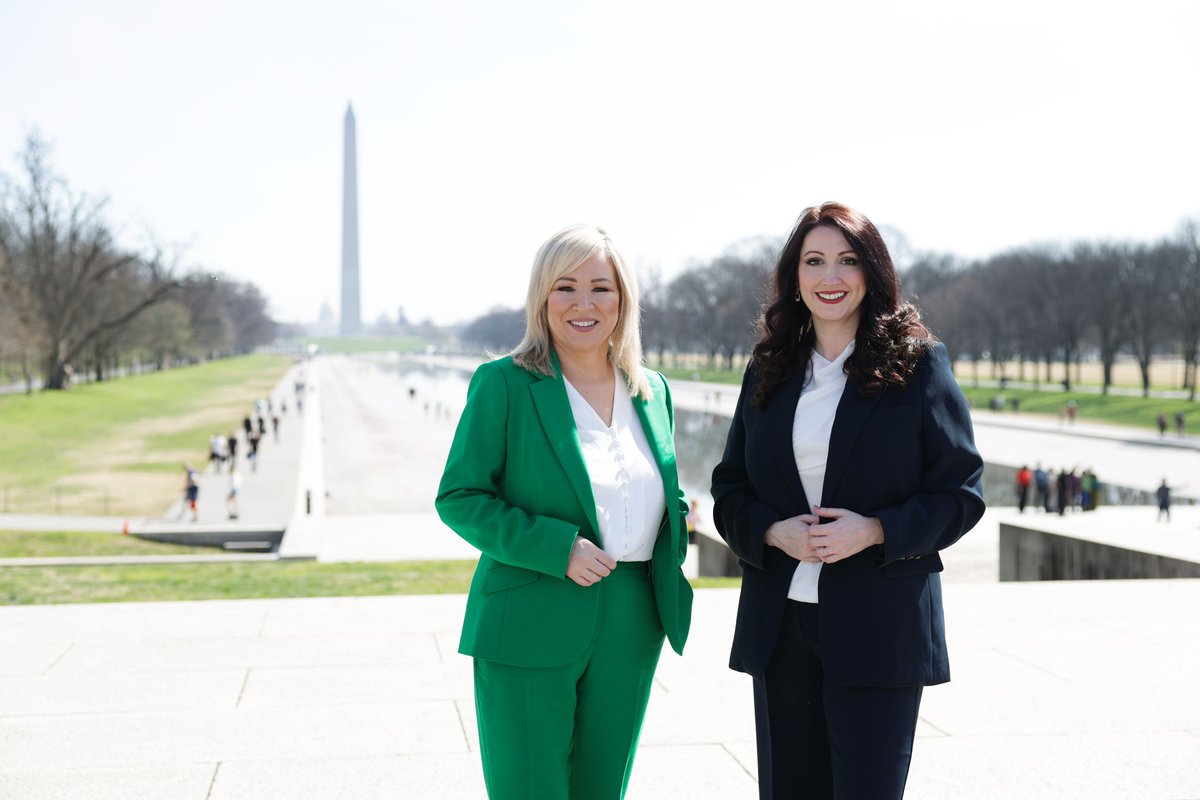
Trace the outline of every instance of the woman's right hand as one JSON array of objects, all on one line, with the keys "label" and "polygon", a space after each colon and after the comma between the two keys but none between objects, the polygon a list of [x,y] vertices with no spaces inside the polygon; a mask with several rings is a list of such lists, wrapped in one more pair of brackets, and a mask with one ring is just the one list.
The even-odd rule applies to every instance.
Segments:
[{"label": "woman's right hand", "polygon": [[616,568],[616,561],[591,541],[581,536],[577,536],[570,553],[566,576],[581,586],[591,586],[610,574],[612,569]]},{"label": "woman's right hand", "polygon": [[810,527],[819,524],[818,516],[811,514],[803,514],[773,523],[764,534],[764,542],[783,551],[797,560],[812,563],[818,563],[822,561],[819,553],[812,547],[811,540]]}]

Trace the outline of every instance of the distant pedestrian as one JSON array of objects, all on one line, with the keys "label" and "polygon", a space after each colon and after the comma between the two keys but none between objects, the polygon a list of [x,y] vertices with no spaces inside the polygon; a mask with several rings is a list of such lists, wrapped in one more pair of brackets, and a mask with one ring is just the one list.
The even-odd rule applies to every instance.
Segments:
[{"label": "distant pedestrian", "polygon": [[1016,490],[1019,513],[1023,513],[1027,503],[1029,491],[1033,480],[1033,472],[1024,464],[1017,472],[1016,477]]},{"label": "distant pedestrian", "polygon": [[280,419],[278,414],[273,414],[271,420],[272,426],[272,430],[274,441],[279,442],[279,429]]},{"label": "distant pedestrian", "polygon": [[258,449],[261,438],[261,434],[257,428],[252,428],[248,436],[248,458],[250,462],[252,472],[257,472],[257,467]]},{"label": "distant pedestrian", "polygon": [[1038,462],[1033,473],[1035,492],[1035,500],[1034,505],[1049,511],[1048,482],[1048,475],[1046,471],[1042,466],[1040,462]]},{"label": "distant pedestrian", "polygon": [[1167,418],[1165,413],[1159,413],[1157,417],[1157,425],[1160,436],[1165,436],[1167,431],[1168,423]]},{"label": "distant pedestrian", "polygon": [[189,464],[183,464],[186,473],[184,488],[184,501],[180,511],[179,518],[182,518],[186,512],[190,509],[193,523],[198,521],[198,475],[195,469]]},{"label": "distant pedestrian", "polygon": [[228,485],[228,491],[226,501],[228,516],[229,520],[236,520],[239,516],[239,506],[238,497],[242,480],[242,475],[235,465],[230,469]]},{"label": "distant pedestrian", "polygon": [[1156,522],[1161,522],[1165,516],[1166,523],[1170,522],[1171,490],[1165,477],[1156,492],[1156,496],[1158,504],[1158,513],[1156,518]]},{"label": "distant pedestrian", "polygon": [[1078,409],[1076,401],[1072,399],[1067,402],[1067,413],[1068,421],[1071,425],[1075,424],[1077,417]]},{"label": "distant pedestrian", "polygon": [[215,433],[210,436],[210,441],[209,466],[213,472],[219,473],[221,470],[221,465],[223,458],[220,443],[220,436]]},{"label": "distant pedestrian", "polygon": [[1081,502],[1081,508],[1084,512],[1093,510],[1095,506],[1096,478],[1094,474],[1089,467],[1082,472],[1080,478]]},{"label": "distant pedestrian", "polygon": [[1175,428],[1178,436],[1183,437],[1185,433],[1185,417],[1184,412],[1180,411],[1174,415]]},{"label": "distant pedestrian", "polygon": [[1071,491],[1072,478],[1068,471],[1064,469],[1059,471],[1057,485],[1057,512],[1059,516],[1063,516],[1067,508],[1072,504]]},{"label": "distant pedestrian", "polygon": [[236,465],[236,458],[239,442],[236,430],[230,433],[227,440],[228,444],[228,454],[231,467]]},{"label": "distant pedestrian", "polygon": [[253,428],[253,423],[250,415],[246,415],[243,420],[243,429],[245,433],[248,437]]},{"label": "distant pedestrian", "polygon": [[689,546],[696,543],[696,529],[699,518],[699,502],[694,498],[690,500],[689,509],[685,519]]},{"label": "distant pedestrian", "polygon": [[1054,513],[1057,509],[1057,501],[1058,473],[1051,469],[1048,474],[1048,481],[1047,490],[1045,494],[1045,503],[1044,510],[1048,513]]},{"label": "distant pedestrian", "polygon": [[261,437],[265,437],[267,433],[267,424],[266,419],[264,415],[260,414],[257,419],[258,431]]}]

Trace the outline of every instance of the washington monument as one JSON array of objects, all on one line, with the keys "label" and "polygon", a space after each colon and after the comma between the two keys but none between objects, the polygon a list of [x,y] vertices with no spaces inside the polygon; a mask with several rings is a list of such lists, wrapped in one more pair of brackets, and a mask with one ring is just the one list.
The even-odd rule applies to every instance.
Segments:
[{"label": "washington monument", "polygon": [[348,105],[344,121],[344,170],[343,203],[342,274],[340,332],[344,337],[361,334],[360,293],[358,248],[358,225],[356,159],[356,138],[355,119],[352,106]]}]

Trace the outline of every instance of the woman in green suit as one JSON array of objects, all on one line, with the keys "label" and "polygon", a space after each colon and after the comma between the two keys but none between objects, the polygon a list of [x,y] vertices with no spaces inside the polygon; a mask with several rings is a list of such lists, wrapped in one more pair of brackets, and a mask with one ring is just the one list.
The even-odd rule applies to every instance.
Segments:
[{"label": "woman in green suit", "polygon": [[662,375],[641,368],[638,292],[631,272],[603,229],[580,225],[562,230],[541,247],[535,260],[527,298],[525,338],[509,356],[480,366],[474,374],[441,482],[436,507],[445,523],[482,552],[468,598],[459,651],[474,658],[475,694],[485,783],[491,800],[611,800],[624,796],[663,638],[681,653],[690,623],[692,594],[680,568],[687,550],[685,512],[676,472],[670,394]]}]

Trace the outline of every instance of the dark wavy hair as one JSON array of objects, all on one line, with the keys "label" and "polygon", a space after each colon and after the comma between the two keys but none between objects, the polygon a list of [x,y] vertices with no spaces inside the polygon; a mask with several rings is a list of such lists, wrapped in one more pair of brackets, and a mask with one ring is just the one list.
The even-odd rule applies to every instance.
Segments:
[{"label": "dark wavy hair", "polygon": [[797,301],[798,268],[804,240],[810,231],[819,226],[833,227],[842,233],[861,260],[866,282],[866,294],[862,303],[853,352],[843,368],[862,396],[876,395],[889,386],[905,386],[921,354],[934,339],[914,306],[902,301],[899,282],[887,247],[877,228],[865,216],[844,205],[832,201],[805,209],[782,249],[774,273],[773,292],[759,321],[759,339],[752,351],[752,361],[759,378],[753,401],[757,407],[764,407],[772,394],[795,373],[806,374],[815,340],[811,312],[802,301]]}]

